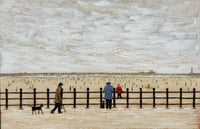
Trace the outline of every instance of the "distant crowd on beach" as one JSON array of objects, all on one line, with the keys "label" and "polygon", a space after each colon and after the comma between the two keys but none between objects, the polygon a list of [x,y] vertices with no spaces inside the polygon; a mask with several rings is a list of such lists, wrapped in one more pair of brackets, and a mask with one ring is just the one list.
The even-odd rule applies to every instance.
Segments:
[{"label": "distant crowd on beach", "polygon": [[50,90],[54,90],[54,86],[57,85],[57,82],[62,82],[68,86],[69,87],[65,90],[67,91],[71,91],[75,88],[80,91],[86,90],[86,88],[90,88],[92,90],[99,90],[108,80],[113,83],[111,84],[116,87],[119,83],[121,87],[124,91],[127,87],[131,91],[139,90],[139,88],[143,88],[146,90],[152,90],[152,88],[164,89],[168,88],[170,89],[177,90],[181,88],[184,90],[191,90],[194,88],[198,89],[200,85],[200,77],[198,76],[193,77],[187,76],[178,76],[170,77],[166,76],[160,77],[154,76],[150,77],[142,76],[133,76],[129,75],[123,76],[115,75],[117,76],[111,75],[113,76],[90,76],[86,75],[84,76],[72,75],[70,76],[60,76],[50,77],[46,76],[42,77],[43,76],[39,76],[25,77],[27,76],[20,77],[22,76],[16,77],[10,77],[2,78],[1,81],[1,88],[4,89],[8,88],[11,91],[17,91],[21,88],[25,91],[31,91],[35,88],[38,90],[43,91],[49,88]]}]

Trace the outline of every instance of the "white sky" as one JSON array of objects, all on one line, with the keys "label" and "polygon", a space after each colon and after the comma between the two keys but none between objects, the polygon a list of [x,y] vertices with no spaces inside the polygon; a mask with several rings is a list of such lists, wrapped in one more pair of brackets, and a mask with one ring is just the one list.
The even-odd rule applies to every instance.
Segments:
[{"label": "white sky", "polygon": [[43,1],[37,0],[32,1],[22,0],[0,0],[0,61],[1,73],[24,72],[145,72],[152,71],[160,73],[190,73],[192,67],[194,72],[200,72],[200,12],[200,0],[165,1],[159,0],[129,1],[129,2],[105,0],[98,1],[88,0],[47,0]]}]

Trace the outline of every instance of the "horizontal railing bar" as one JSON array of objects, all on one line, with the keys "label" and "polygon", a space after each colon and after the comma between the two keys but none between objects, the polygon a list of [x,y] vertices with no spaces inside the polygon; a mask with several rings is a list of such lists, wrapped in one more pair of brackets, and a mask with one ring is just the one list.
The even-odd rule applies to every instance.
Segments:
[{"label": "horizontal railing bar", "polygon": [[[193,99],[193,97],[182,97],[182,100],[187,99]],[[170,101],[170,99],[180,99],[180,97],[168,97]],[[136,99],[136,100],[141,98],[137,97],[129,97],[129,99]],[[155,99],[166,99],[166,97],[155,97]],[[8,98],[8,100],[19,100],[19,98]],[[153,97],[144,97],[141,99],[153,99]],[[89,99],[101,99],[98,97],[91,97]],[[79,97],[75,98],[78,99],[87,99],[85,96],[85,98]],[[34,98],[22,98],[22,100],[32,99]],[[115,99],[118,100],[124,100],[127,98],[121,98],[119,99]],[[0,100],[6,100],[6,98],[1,98]],[[48,99],[46,98],[35,98],[38,99]],[[73,98],[62,98],[65,99],[75,99]],[[195,99],[200,99],[200,97],[196,97]],[[53,98],[48,98],[51,99],[55,99]]]},{"label": "horizontal railing bar", "polygon": [[[20,94],[20,92],[8,92],[8,94]],[[21,92],[24,94],[32,94],[35,92]],[[48,92],[36,92],[36,94],[45,94]],[[170,94],[171,93],[180,93],[180,91],[174,92],[169,92],[171,91],[167,92]],[[160,92],[155,91],[155,93],[166,93],[166,91]],[[129,92],[129,94],[134,93],[132,94],[136,93],[138,94],[141,92]],[[154,92],[146,92],[142,91],[142,93],[147,93],[151,94]],[[187,92],[182,91],[182,93],[192,93],[194,92],[189,92],[185,91]],[[73,92],[62,92],[65,93],[73,94]],[[82,93],[86,94],[88,92],[75,92],[78,93]],[[91,91],[88,93],[94,93],[92,94],[96,93],[100,93],[98,92],[91,92]],[[49,92],[49,94],[55,94],[55,92]],[[1,92],[0,94],[3,95],[5,94],[5,92]],[[122,95],[124,93],[125,94],[128,92],[123,92]],[[200,92],[195,91],[197,92],[194,93],[200,93]]]},{"label": "horizontal railing bar", "polygon": [[[140,103],[128,103],[131,105],[140,105]],[[179,105],[179,103],[170,103],[167,105]],[[10,104],[7,106],[19,106],[19,104]],[[63,105],[73,105],[73,103],[63,103]],[[156,105],[166,105],[166,103],[156,103]],[[182,103],[182,105],[192,105],[192,103]],[[86,103],[75,103],[78,105],[86,105]],[[91,103],[88,105],[99,105],[99,103]],[[152,105],[152,103],[143,103],[143,105]],[[115,104],[122,105],[126,105],[126,103],[117,103]],[[33,104],[31,104],[21,104],[24,106],[29,106]],[[4,106],[7,104],[1,104],[0,106]],[[196,103],[196,105],[200,105],[200,103]],[[40,105],[40,103],[39,103],[35,105]],[[49,105],[55,105],[53,103]],[[47,104],[42,104],[45,105]]]},{"label": "horizontal railing bar", "polygon": [[[8,94],[20,94],[20,92],[9,92],[8,90]],[[168,93],[180,93],[180,91],[168,91]],[[25,91],[27,92],[21,92],[24,94],[33,94],[33,92],[29,92]],[[76,91],[76,93],[87,93],[87,91]],[[166,91],[155,91],[155,93],[166,93]],[[193,93],[193,91],[182,91],[182,93]],[[151,91],[142,91],[142,93],[154,93]],[[89,91],[89,93],[99,93],[99,91]],[[37,92],[36,90],[36,93],[42,94],[46,94],[47,92]],[[129,94],[132,93],[134,94],[135,93],[139,94],[141,92],[129,92]],[[68,93],[72,94],[75,92],[62,92],[64,93]],[[2,95],[6,93],[7,92],[0,92],[1,95],[2,93]],[[200,91],[195,91],[195,93],[200,93]],[[51,94],[55,94],[55,92],[49,92]],[[122,91],[122,95],[124,93],[124,94],[128,92],[123,92]],[[104,93],[103,91],[102,93]]]}]

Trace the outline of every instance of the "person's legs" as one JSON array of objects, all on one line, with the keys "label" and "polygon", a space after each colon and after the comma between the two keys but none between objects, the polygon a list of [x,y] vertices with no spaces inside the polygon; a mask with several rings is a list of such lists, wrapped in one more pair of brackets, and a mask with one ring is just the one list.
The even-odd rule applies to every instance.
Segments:
[{"label": "person's legs", "polygon": [[52,108],[51,113],[55,113],[54,112],[57,108],[57,103],[55,103],[55,105],[53,109]]},{"label": "person's legs", "polygon": [[106,109],[108,109],[109,101],[110,100],[106,99]]},{"label": "person's legs", "polygon": [[119,98],[123,98],[121,96],[121,92],[119,95]]},{"label": "person's legs", "polygon": [[58,103],[57,107],[58,105],[58,113],[62,113],[61,110],[61,103]]},{"label": "person's legs", "polygon": [[109,100],[109,104],[107,105],[109,105],[109,109],[113,108],[112,107],[112,100]]}]

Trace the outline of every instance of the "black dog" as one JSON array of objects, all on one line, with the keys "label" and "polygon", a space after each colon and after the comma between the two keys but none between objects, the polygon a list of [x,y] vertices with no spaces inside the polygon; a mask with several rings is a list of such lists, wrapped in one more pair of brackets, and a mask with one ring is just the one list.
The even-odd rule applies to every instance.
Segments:
[{"label": "black dog", "polygon": [[42,109],[43,105],[42,103],[40,106],[34,106],[36,107],[32,106],[32,115],[34,111],[36,115],[36,110],[38,110],[38,114],[40,114],[40,110],[42,115],[43,113]]}]

